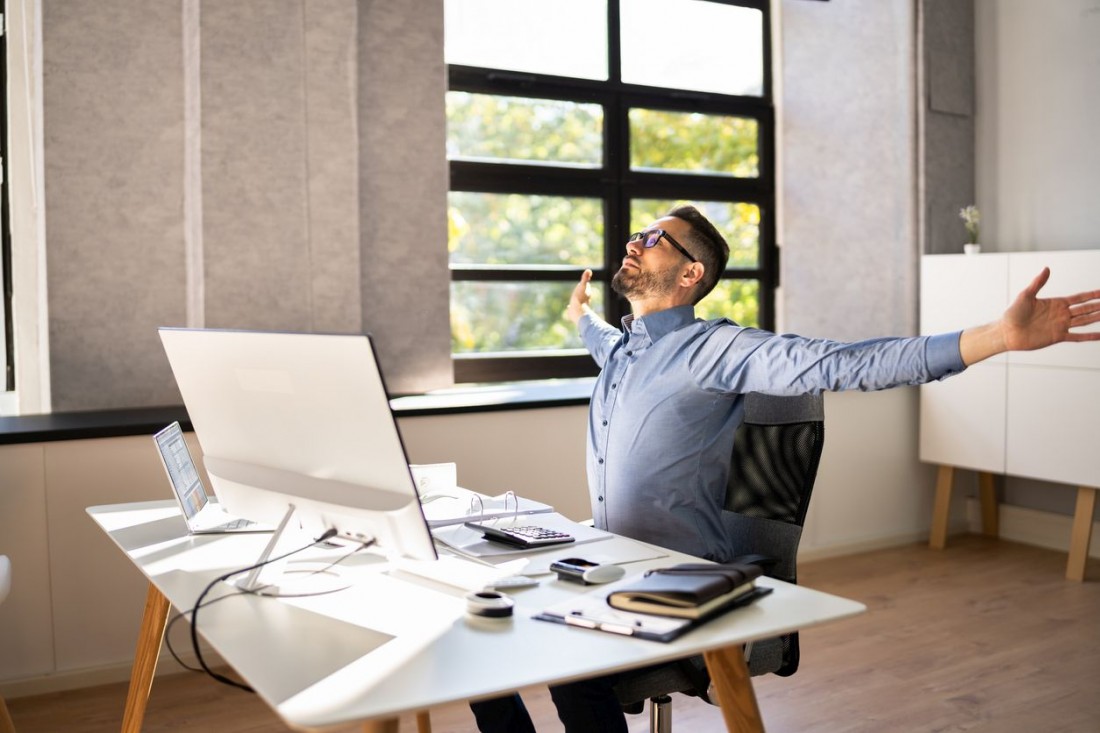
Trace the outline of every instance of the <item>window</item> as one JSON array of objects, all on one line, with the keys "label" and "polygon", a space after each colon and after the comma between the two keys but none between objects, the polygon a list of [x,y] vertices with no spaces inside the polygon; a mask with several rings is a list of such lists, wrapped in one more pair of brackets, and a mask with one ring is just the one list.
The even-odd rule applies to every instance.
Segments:
[{"label": "window", "polygon": [[593,269],[593,307],[614,324],[630,306],[611,291],[610,280],[621,264],[627,237],[682,201],[694,202],[726,236],[732,251],[720,284],[696,309],[701,318],[728,317],[742,324],[773,328],[778,255],[774,240],[774,119],[771,90],[768,0],[446,0],[447,148],[451,179],[448,203],[452,348],[457,382],[585,376],[597,371],[563,312],[582,270]]}]

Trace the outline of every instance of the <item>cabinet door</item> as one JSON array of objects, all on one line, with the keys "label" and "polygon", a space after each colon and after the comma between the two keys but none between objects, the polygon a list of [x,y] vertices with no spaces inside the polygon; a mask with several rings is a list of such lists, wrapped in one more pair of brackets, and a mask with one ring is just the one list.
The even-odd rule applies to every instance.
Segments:
[{"label": "cabinet door", "polygon": [[960,374],[943,381],[924,385],[920,389],[920,461],[999,473],[1005,470],[1005,431],[1006,419],[1005,396],[1007,366],[1002,362],[976,364]]},{"label": "cabinet door", "polygon": [[[1006,359],[999,356],[969,368],[962,374],[920,388],[920,457],[922,461],[1002,473],[1005,465],[1005,403]],[[987,254],[983,255],[932,255],[922,257],[921,302],[921,334],[943,333],[993,321],[1001,315],[1008,301],[1008,254]]]},{"label": "cabinet door", "polygon": [[1100,370],[1014,365],[1009,369],[1008,388],[1007,474],[1030,477],[1075,485],[1100,487],[1100,453],[1098,449],[1096,419],[1100,405]]},{"label": "cabinet door", "polygon": [[924,335],[955,331],[993,321],[1000,317],[1009,301],[1009,292],[1007,287],[1009,260],[1006,254],[982,255],[933,255],[921,257],[921,274],[920,329]]},{"label": "cabinet door", "polygon": [[[1100,250],[1013,253],[1009,266],[1009,290],[1013,297],[1031,282],[1045,265],[1051,268],[1050,279],[1040,293],[1040,297],[1062,296],[1097,289],[1100,285]],[[1059,344],[1046,349],[1030,352],[1014,352],[1009,355],[1009,363],[1092,369],[1100,370],[1100,342]],[[1100,332],[1100,324],[1094,324],[1079,330],[1083,332]]]}]

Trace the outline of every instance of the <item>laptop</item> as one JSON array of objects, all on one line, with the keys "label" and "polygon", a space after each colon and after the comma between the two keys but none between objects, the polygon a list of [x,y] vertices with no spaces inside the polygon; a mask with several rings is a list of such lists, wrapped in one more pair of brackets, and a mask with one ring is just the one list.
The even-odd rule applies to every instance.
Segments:
[{"label": "laptop", "polygon": [[174,422],[155,434],[154,440],[174,494],[180,506],[186,524],[191,534],[214,534],[240,532],[271,532],[274,528],[248,520],[231,516],[216,502],[210,501],[188,448],[179,422]]}]

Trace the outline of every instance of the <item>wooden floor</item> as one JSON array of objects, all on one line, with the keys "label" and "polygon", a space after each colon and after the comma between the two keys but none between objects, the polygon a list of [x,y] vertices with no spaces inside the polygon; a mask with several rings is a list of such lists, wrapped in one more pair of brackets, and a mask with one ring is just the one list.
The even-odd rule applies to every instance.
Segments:
[{"label": "wooden floor", "polygon": [[[1065,554],[970,536],[952,539],[947,550],[938,552],[916,545],[801,565],[802,584],[862,601],[870,607],[867,615],[802,632],[802,665],[795,677],[757,677],[754,683],[769,733],[870,733],[952,731],[1003,733],[1100,733],[1100,564],[1091,559],[1086,584],[1064,581]],[[282,732],[287,730],[259,700],[200,676],[184,674],[156,680],[144,731]],[[119,684],[8,701],[19,733],[118,731],[126,686]],[[687,733],[722,731],[720,711],[691,698],[674,696],[674,728]],[[454,705],[432,711],[433,729],[438,733],[474,731],[472,718],[466,705]],[[539,731],[562,731],[544,689],[524,692]],[[646,715],[631,716],[631,733],[649,729]],[[416,731],[412,717],[402,720],[401,733]]]}]

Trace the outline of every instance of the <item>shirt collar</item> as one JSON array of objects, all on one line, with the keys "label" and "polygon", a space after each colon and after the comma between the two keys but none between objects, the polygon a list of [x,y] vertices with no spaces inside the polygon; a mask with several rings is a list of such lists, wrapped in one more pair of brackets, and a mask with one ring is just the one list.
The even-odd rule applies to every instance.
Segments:
[{"label": "shirt collar", "polygon": [[694,307],[690,304],[667,309],[636,318],[631,313],[622,318],[623,332],[641,339],[648,335],[650,341],[654,343],[664,336],[695,320]]}]

